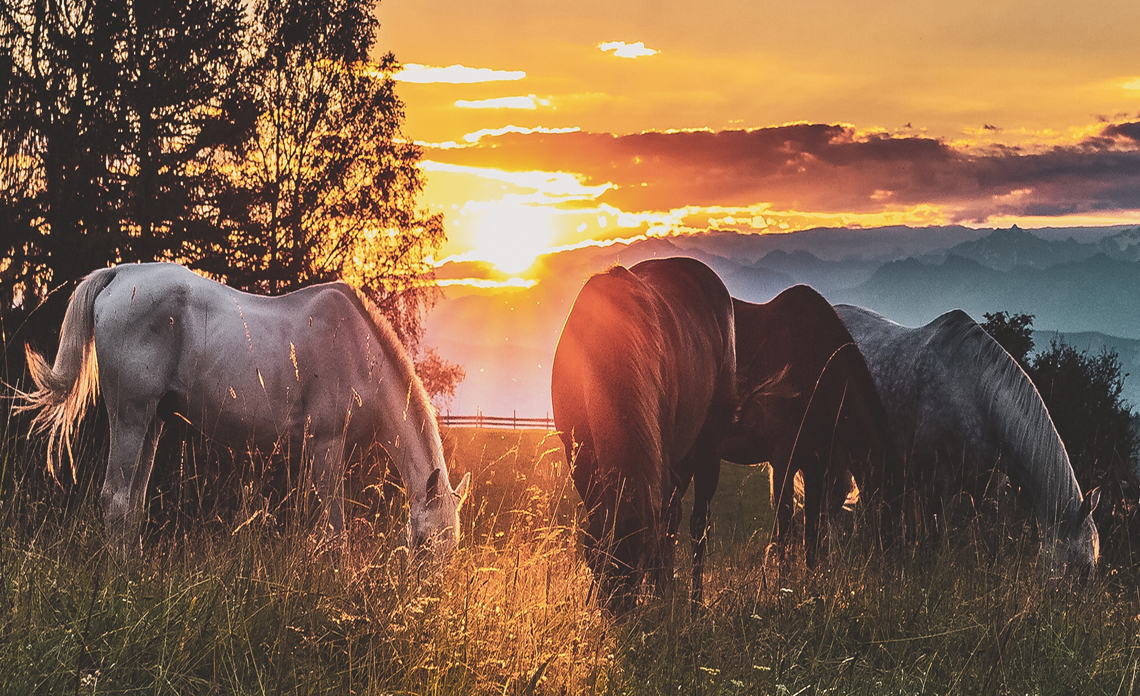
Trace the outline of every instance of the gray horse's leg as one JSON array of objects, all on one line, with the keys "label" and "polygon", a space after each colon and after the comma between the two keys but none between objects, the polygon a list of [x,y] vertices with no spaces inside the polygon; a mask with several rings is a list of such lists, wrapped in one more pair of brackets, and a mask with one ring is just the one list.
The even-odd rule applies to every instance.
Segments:
[{"label": "gray horse's leg", "polygon": [[774,520],[773,539],[780,563],[784,562],[788,541],[788,536],[791,530],[794,510],[794,471],[788,462],[779,467],[774,460],[770,468],[772,500],[774,511]]},{"label": "gray horse's leg", "polygon": [[818,464],[809,471],[804,471],[804,528],[805,562],[809,568],[813,568],[818,562],[823,545],[821,534],[821,526],[823,514],[824,486],[825,475],[819,469]]},{"label": "gray horse's leg", "polygon": [[145,505],[147,489],[163,424],[159,418],[144,412],[137,414],[116,414],[111,417],[110,438],[110,449],[104,482],[100,497],[107,532],[112,541],[124,555],[138,549],[140,526]]},{"label": "gray horse's leg", "polygon": [[708,533],[708,522],[712,499],[718,485],[721,463],[715,449],[703,451],[698,457],[694,473],[694,506],[690,521],[690,533],[693,551],[693,562],[691,599],[694,604],[699,604],[703,598],[703,578],[704,562],[707,551]]}]

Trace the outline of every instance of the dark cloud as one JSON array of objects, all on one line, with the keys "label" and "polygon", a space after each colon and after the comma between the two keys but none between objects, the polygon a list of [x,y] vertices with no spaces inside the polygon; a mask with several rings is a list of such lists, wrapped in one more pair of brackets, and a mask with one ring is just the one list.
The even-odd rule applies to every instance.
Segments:
[{"label": "dark cloud", "polygon": [[574,172],[584,175],[592,185],[609,181],[617,185],[602,199],[626,211],[665,210],[688,206],[772,204],[775,209],[821,212],[878,212],[890,205],[932,204],[961,209],[963,220],[983,219],[990,215],[1051,215],[1140,208],[1140,123],[1108,123],[1097,136],[1042,152],[1027,153],[1013,146],[992,146],[982,150],[961,150],[940,139],[912,135],[860,134],[846,125],[798,124],[747,131],[652,132],[622,136],[589,133],[509,135],[485,139],[472,149],[432,152],[429,158],[472,165]]},{"label": "dark cloud", "polygon": [[1104,129],[1103,134],[1108,137],[1124,137],[1140,144],[1140,122],[1129,122],[1127,123],[1111,124]]}]

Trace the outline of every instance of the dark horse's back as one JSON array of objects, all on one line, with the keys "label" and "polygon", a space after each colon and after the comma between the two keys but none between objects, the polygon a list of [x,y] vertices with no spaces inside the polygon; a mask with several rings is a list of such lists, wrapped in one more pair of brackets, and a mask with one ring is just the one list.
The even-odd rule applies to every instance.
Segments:
[{"label": "dark horse's back", "polygon": [[852,475],[863,493],[877,498],[894,496],[896,467],[889,447],[887,415],[863,357],[834,308],[815,289],[797,284],[767,303],[756,304],[734,299],[738,364],[737,379],[741,400],[737,421],[724,446],[724,458],[741,464],[772,463],[772,502],[776,512],[775,539],[781,547],[787,544],[793,505],[793,477],[798,470],[804,477],[806,551],[810,563],[821,542],[820,517],[837,510],[846,497]]},{"label": "dark horse's back", "polygon": [[574,464],[574,482],[587,508],[586,540],[593,569],[607,595],[629,600],[644,571],[666,568],[670,574],[672,538],[679,516],[679,499],[691,481],[705,504],[694,512],[693,526],[700,524],[701,555],[708,506],[719,472],[718,446],[735,409],[735,344],[731,297],[717,275],[703,263],[686,257],[645,261],[629,269],[618,266],[590,278],[579,293],[559,339],[552,370],[552,398],[555,422]]}]

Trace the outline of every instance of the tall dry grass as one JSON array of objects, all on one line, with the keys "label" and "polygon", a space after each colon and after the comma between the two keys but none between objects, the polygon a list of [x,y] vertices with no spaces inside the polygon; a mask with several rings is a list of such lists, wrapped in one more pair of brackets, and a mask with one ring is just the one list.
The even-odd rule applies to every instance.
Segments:
[{"label": "tall dry grass", "polygon": [[[9,427],[0,457],[4,495],[0,501],[0,693],[343,694],[507,694],[1134,693],[1140,642],[1140,592],[1136,567],[1109,567],[1089,584],[1071,589],[1041,583],[1032,528],[1017,520],[993,532],[968,523],[941,538],[883,553],[858,520],[836,542],[825,566],[808,571],[798,559],[783,568],[764,561],[770,517],[764,469],[725,467],[717,497],[704,609],[694,611],[682,600],[648,598],[634,614],[616,621],[598,609],[577,540],[575,495],[557,439],[544,433],[460,430],[444,433],[448,459],[457,474],[472,471],[474,488],[463,515],[464,542],[439,575],[410,569],[399,543],[400,525],[366,514],[352,519],[347,550],[336,560],[301,528],[271,521],[253,487],[245,487],[233,511],[197,527],[150,535],[141,560],[121,565],[105,551],[90,485],[69,497],[44,493],[28,477],[43,454]],[[99,468],[97,438],[91,438],[82,465]]]}]

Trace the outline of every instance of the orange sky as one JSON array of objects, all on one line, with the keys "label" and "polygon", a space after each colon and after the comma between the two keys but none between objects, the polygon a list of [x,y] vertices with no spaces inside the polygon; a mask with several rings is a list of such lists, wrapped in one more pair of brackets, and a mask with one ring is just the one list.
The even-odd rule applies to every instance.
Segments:
[{"label": "orange sky", "polygon": [[429,182],[423,202],[445,213],[449,241],[442,255],[492,260],[511,275],[524,275],[530,259],[548,247],[644,234],[694,233],[713,228],[760,232],[823,226],[892,224],[1053,225],[1140,221],[1140,57],[1134,29],[1140,25],[1140,3],[1119,1],[1067,2],[654,2],[384,0],[379,45],[409,66],[398,89],[407,106],[406,135],[428,146],[424,156]]}]

